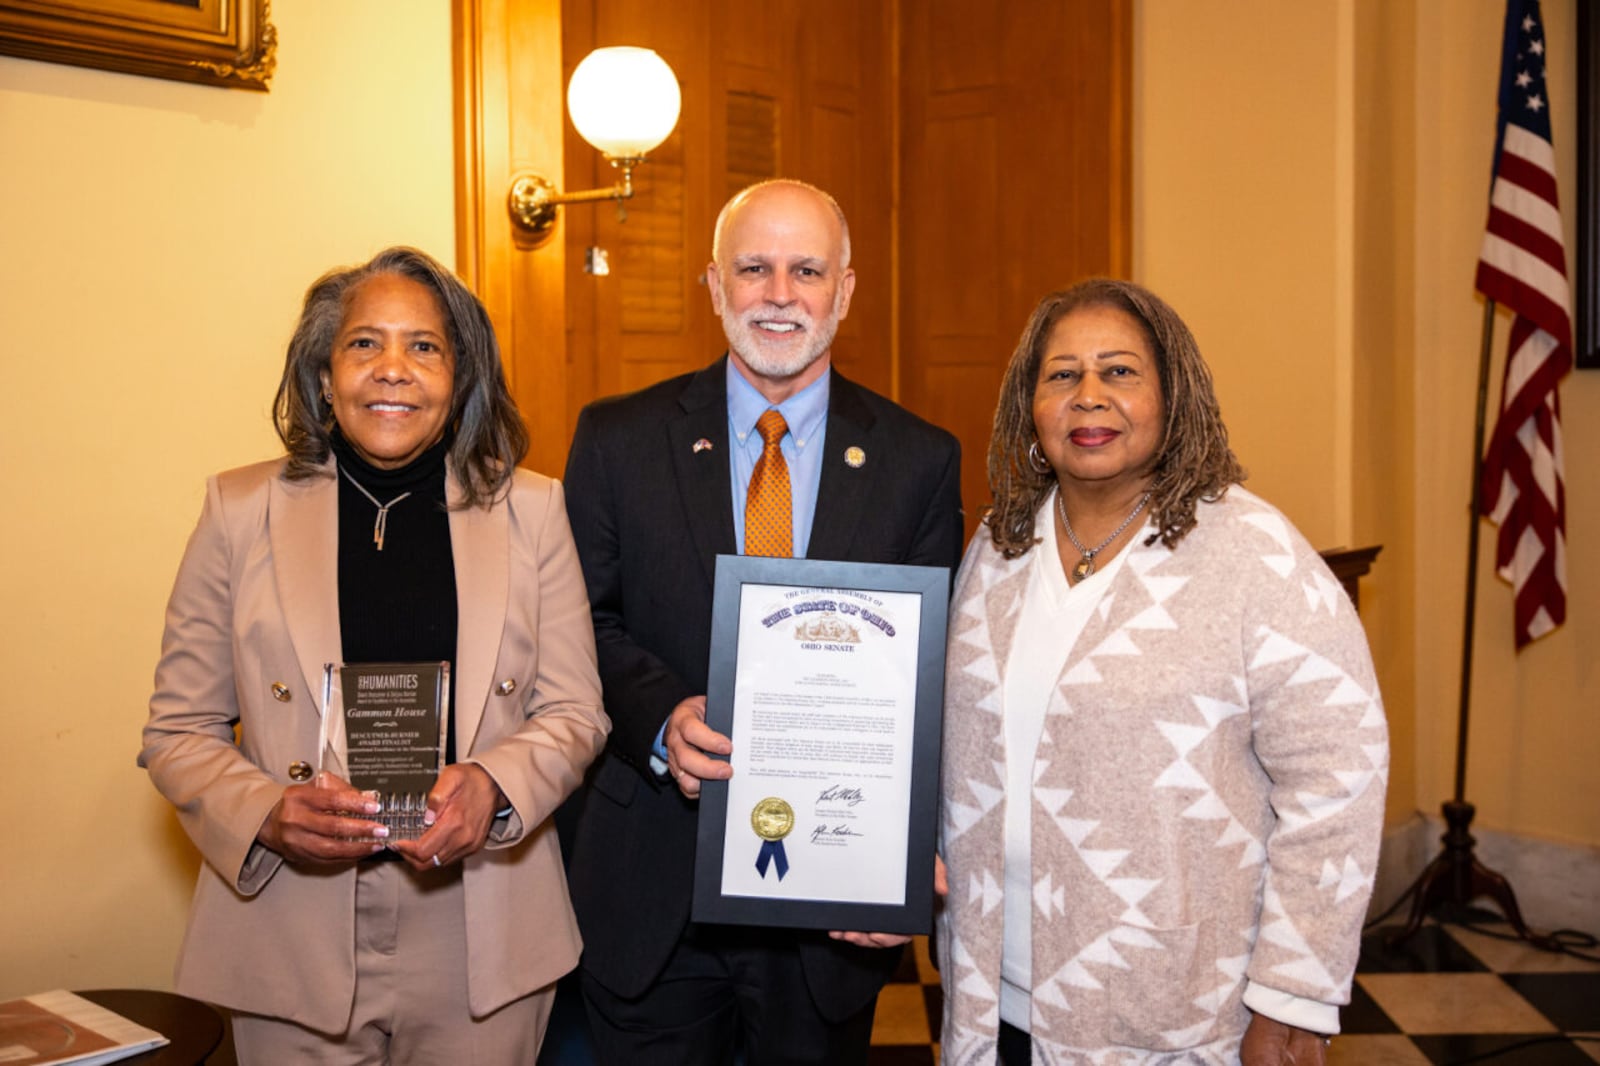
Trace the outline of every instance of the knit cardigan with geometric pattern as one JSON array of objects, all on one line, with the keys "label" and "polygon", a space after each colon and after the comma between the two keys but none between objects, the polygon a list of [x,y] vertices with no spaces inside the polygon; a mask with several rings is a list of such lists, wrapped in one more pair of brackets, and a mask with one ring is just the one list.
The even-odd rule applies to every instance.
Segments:
[{"label": "knit cardigan with geometric pattern", "polygon": [[[1365,635],[1351,603],[1322,560],[1279,511],[1237,485],[1220,502],[1199,504],[1198,523],[1173,550],[1136,541],[1069,655],[1044,719],[1031,790],[1032,1061],[1045,1064],[1233,1064],[1250,1015],[1244,998],[1286,993],[1331,1005],[1347,1003],[1379,847],[1388,761],[1386,725]],[[938,928],[945,1010],[941,1060],[949,1066],[994,1062],[1002,940],[1005,803],[1005,762],[1000,693],[1030,566],[1029,555],[1006,561],[981,527],[959,571],[950,611],[942,772],[941,847],[951,887]]]}]

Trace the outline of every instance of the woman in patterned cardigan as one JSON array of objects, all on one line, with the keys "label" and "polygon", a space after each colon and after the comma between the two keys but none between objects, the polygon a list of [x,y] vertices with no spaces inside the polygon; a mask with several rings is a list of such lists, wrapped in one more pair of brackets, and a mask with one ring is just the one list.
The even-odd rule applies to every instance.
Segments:
[{"label": "woman in patterned cardigan", "polygon": [[1279,511],[1243,488],[1204,362],[1187,327],[1161,299],[1131,283],[1095,279],[1042,300],[1020,338],[1003,385],[987,462],[995,504],[968,551],[954,590],[947,667],[941,849],[951,889],[938,934],[946,992],[942,1055],[946,1063],[1319,1064],[1349,992],[1378,850],[1387,766],[1386,727],[1366,640],[1352,605],[1319,557]]}]

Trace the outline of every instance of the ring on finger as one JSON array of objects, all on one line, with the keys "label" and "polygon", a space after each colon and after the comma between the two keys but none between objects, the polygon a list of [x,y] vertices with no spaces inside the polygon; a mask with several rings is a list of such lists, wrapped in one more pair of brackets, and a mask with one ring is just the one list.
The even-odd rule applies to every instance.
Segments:
[{"label": "ring on finger", "polygon": [[432,857],[432,865],[435,867],[441,867],[442,865],[440,858],[438,854],[434,854]]}]

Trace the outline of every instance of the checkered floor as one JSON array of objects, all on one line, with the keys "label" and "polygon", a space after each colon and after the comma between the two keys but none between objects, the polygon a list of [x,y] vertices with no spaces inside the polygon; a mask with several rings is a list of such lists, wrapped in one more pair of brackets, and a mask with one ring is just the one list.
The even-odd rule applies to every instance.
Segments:
[{"label": "checkered floor", "polygon": [[912,949],[904,952],[899,970],[880,994],[874,1020],[870,1066],[934,1066],[938,1061],[937,1041],[942,1010],[942,996],[938,973],[930,961],[927,937],[916,937]]},{"label": "checkered floor", "polygon": [[[1462,927],[1428,924],[1402,946],[1389,947],[1382,929],[1365,938],[1352,1001],[1342,1014],[1343,1033],[1332,1042],[1329,1066],[1466,1066],[1467,1062],[1497,1066],[1593,1066],[1600,1061],[1600,963],[1539,951],[1519,941],[1504,941]],[[924,941],[920,937],[881,996],[875,1018],[871,1066],[937,1066],[942,993]],[[540,1066],[567,1066],[591,1062],[575,985],[559,1000]],[[233,1066],[231,1040],[208,1060],[214,1066]],[[1494,916],[1477,912],[1472,921],[1481,924]]]},{"label": "checkered floor", "polygon": [[[1388,946],[1384,929],[1365,938],[1351,1004],[1342,1013],[1343,1034],[1334,1040],[1329,1057],[1330,1066],[1441,1066],[1481,1062],[1495,1066],[1591,1066],[1600,1061],[1600,963],[1539,951],[1524,943],[1500,940],[1462,927],[1428,924],[1400,947]],[[921,939],[880,997],[873,1038],[871,1066],[935,1066],[942,992]]]}]

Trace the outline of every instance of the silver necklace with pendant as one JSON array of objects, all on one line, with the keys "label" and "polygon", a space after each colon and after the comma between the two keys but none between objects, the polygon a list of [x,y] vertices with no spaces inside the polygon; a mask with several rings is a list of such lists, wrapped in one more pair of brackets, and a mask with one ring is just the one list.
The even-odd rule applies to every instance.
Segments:
[{"label": "silver necklace with pendant", "polygon": [[1116,539],[1135,519],[1144,509],[1150,498],[1150,491],[1145,492],[1133,510],[1113,532],[1098,545],[1092,549],[1085,548],[1075,535],[1065,510],[1061,494],[1058,489],[1057,498],[1057,509],[1070,542],[1080,554],[1081,558],[1072,568],[1071,573],[1074,582],[1080,582],[1096,572],[1095,557]]},{"label": "silver necklace with pendant", "polygon": [[339,472],[378,509],[373,532],[373,541],[377,551],[383,551],[389,509],[410,496],[413,492],[407,491],[386,503],[380,503],[378,499],[355,479],[348,471],[341,467]]}]

